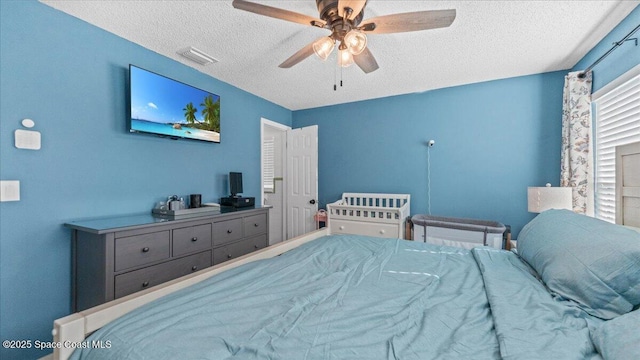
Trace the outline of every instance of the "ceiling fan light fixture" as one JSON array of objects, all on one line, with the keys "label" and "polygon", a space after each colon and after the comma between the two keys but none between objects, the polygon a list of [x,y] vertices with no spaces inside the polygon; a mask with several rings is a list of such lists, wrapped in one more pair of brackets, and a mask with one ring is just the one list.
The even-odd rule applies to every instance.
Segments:
[{"label": "ceiling fan light fixture", "polygon": [[335,46],[335,40],[328,36],[327,37],[323,37],[319,39],[313,43],[313,49],[316,55],[322,59],[322,60],[326,60],[333,50]]},{"label": "ceiling fan light fixture", "polygon": [[338,57],[339,65],[343,67],[348,67],[352,65],[354,63],[354,59],[352,54],[351,53],[348,49],[343,49],[345,50],[339,50]]},{"label": "ceiling fan light fixture", "polygon": [[353,29],[348,32],[344,38],[344,42],[346,45],[350,53],[354,55],[358,55],[363,52],[367,45],[367,37],[363,32]]}]

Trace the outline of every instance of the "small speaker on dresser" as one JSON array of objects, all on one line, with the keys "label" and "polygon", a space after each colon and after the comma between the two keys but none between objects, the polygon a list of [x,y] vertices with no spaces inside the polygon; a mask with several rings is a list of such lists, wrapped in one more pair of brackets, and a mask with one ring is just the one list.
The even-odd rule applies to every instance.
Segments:
[{"label": "small speaker on dresser", "polygon": [[191,194],[190,197],[190,208],[197,208],[201,207],[201,194]]}]

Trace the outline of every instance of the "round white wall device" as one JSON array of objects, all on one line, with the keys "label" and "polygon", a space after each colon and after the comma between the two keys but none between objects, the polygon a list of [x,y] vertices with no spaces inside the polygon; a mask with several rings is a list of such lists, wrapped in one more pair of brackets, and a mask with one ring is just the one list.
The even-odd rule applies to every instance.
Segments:
[{"label": "round white wall device", "polygon": [[22,123],[23,126],[27,128],[31,128],[34,127],[35,123],[32,119],[23,119],[21,123]]}]

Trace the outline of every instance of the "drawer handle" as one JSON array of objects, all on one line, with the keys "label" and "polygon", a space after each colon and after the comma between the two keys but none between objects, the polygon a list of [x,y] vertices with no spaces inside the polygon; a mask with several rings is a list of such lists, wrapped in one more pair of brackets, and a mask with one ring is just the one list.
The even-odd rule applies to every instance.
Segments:
[{"label": "drawer handle", "polygon": [[254,245],[254,248],[257,249],[260,247],[258,245]]},{"label": "drawer handle", "polygon": [[150,248],[148,247],[144,247],[143,249],[142,247],[142,252],[145,253],[150,251]]},{"label": "drawer handle", "polygon": [[232,230],[230,229],[226,231],[228,232],[226,233],[231,234],[232,232]]},{"label": "drawer handle", "polygon": [[227,256],[228,259],[231,259],[232,257],[231,253],[230,255],[229,253]]},{"label": "drawer handle", "polygon": [[199,239],[197,237],[193,237],[191,240],[193,242],[195,242]]},{"label": "drawer handle", "polygon": [[340,226],[339,228],[340,230],[344,230],[345,228],[345,226]]},{"label": "drawer handle", "polygon": [[196,271],[198,268],[197,264],[196,266],[195,264],[191,269],[192,271]]},{"label": "drawer handle", "polygon": [[381,234],[385,234],[385,230],[383,229],[378,232]]},{"label": "drawer handle", "polygon": [[142,283],[142,287],[145,288],[149,286],[149,282],[147,281],[146,281]]},{"label": "drawer handle", "polygon": [[258,223],[254,223],[254,227],[258,227],[260,225]]}]

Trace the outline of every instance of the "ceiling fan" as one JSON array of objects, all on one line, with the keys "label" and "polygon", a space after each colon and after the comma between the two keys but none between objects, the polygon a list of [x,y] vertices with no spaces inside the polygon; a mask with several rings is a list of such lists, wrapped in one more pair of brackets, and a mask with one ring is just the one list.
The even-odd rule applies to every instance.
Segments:
[{"label": "ceiling fan", "polygon": [[363,20],[367,0],[316,0],[320,18],[316,18],[295,12],[243,0],[233,0],[233,7],[239,9],[258,14],[275,18],[330,30],[332,34],[320,38],[307,45],[279,65],[282,68],[289,68],[297,64],[314,53],[324,60],[331,54],[337,42],[338,44],[338,63],[345,68],[355,62],[366,74],[378,69],[379,67],[372,53],[367,47],[367,34],[383,34],[416,31],[447,27],[451,25],[456,16],[456,9],[436,10],[401,13],[381,16]]}]

